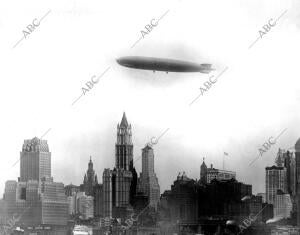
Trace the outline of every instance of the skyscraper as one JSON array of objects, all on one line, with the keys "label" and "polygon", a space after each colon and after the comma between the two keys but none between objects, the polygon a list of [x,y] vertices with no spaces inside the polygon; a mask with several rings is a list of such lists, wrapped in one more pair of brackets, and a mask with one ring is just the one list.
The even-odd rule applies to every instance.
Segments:
[{"label": "skyscraper", "polygon": [[103,190],[104,212],[104,217],[115,217],[119,218],[126,217],[126,214],[132,209],[130,204],[131,200],[131,196],[134,195],[136,180],[132,175],[136,174],[133,165],[133,150],[132,137],[131,126],[128,122],[125,113],[124,113],[120,124],[117,125],[117,141],[115,147],[115,167],[113,170],[105,169],[103,175]]},{"label": "skyscraper", "polygon": [[274,216],[280,218],[285,218],[289,217],[292,210],[293,204],[295,212],[297,199],[294,197],[296,193],[296,164],[295,159],[292,152],[284,150],[279,148],[276,156],[275,161],[276,166],[266,167],[266,199],[267,203],[273,204]]},{"label": "skyscraper", "polygon": [[45,225],[50,226],[51,230],[64,232],[66,228],[68,216],[68,205],[63,183],[53,182],[53,178],[51,176],[51,154],[46,140],[41,140],[36,137],[30,140],[25,140],[22,148],[21,157],[21,173],[20,182],[12,181],[7,181],[5,187],[4,199],[7,206],[7,214],[11,215],[15,213],[19,215],[23,215],[18,222],[19,224],[28,226],[41,225]]},{"label": "skyscraper", "polygon": [[[295,157],[292,157],[290,161],[290,179],[289,190],[292,192],[290,192],[294,197],[296,194],[296,162]],[[293,154],[292,152],[291,154]]]},{"label": "skyscraper", "polygon": [[125,112],[124,111],[121,123],[117,125],[117,141],[115,147],[115,165],[116,169],[131,170],[133,166],[133,152],[132,135],[131,126],[132,125],[128,124]]},{"label": "skyscraper", "polygon": [[296,169],[296,195],[297,213],[297,225],[300,226],[300,138],[299,138],[296,143],[295,146],[295,151]]},{"label": "skyscraper", "polygon": [[39,181],[43,177],[51,177],[51,153],[49,152],[49,148],[46,140],[41,140],[36,137],[32,139],[25,140],[22,148],[22,152],[20,152],[20,181],[25,182],[29,180],[35,180]]},{"label": "skyscraper", "polygon": [[287,192],[292,195],[295,195],[296,191],[295,178],[296,177],[295,172],[295,159],[292,152],[284,150],[279,148],[277,155],[275,160],[276,166],[281,167],[285,167],[287,172],[286,182],[287,186]]},{"label": "skyscraper", "polygon": [[154,157],[153,148],[148,145],[142,149],[142,172],[140,175],[139,183],[139,187],[144,194],[148,197],[149,202],[149,206],[153,207],[156,209],[159,202],[160,196],[160,188],[159,186],[157,177],[154,170]]},{"label": "skyscraper", "polygon": [[104,207],[103,198],[103,185],[101,184],[96,184],[94,188],[94,216],[97,217],[103,217],[103,205]]},{"label": "skyscraper", "polygon": [[103,204],[103,213],[104,217],[112,217],[112,209],[113,205],[112,198],[113,191],[112,184],[112,172],[109,168],[105,168],[103,174]]},{"label": "skyscraper", "polygon": [[200,168],[200,182],[204,184],[207,183],[207,167],[204,160],[205,160],[203,157],[203,162]]},{"label": "skyscraper", "polygon": [[285,158],[285,154],[286,152],[282,149],[279,148],[277,155],[275,159],[276,166],[280,167],[284,166]]},{"label": "skyscraper", "polygon": [[287,192],[286,175],[286,168],[284,167],[277,166],[274,166],[270,167],[266,167],[266,202],[275,206],[275,200],[277,193],[278,190],[282,190],[285,194]]},{"label": "skyscraper", "polygon": [[104,216],[107,217],[122,218],[126,212],[130,207],[130,187],[132,183],[132,171],[126,171],[122,169],[117,169],[113,169],[115,170],[105,169],[103,175],[103,189],[104,211]]}]

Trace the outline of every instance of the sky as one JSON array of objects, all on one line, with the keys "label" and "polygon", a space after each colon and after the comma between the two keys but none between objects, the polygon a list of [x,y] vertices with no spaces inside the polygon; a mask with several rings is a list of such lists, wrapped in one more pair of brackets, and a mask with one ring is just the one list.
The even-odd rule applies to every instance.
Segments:
[{"label": "sky", "polygon": [[[25,1],[0,1],[0,60],[1,64],[0,75],[2,87],[0,95],[1,114],[0,131],[1,152],[0,157],[0,194],[4,193],[5,181],[19,178],[19,159],[23,141],[37,136],[47,140],[52,154],[52,175],[57,182],[80,184],[87,169],[88,162],[91,155],[100,183],[104,168],[113,168],[117,126],[124,111],[133,129],[134,159],[141,157],[141,150],[150,139],[165,133],[154,147],[156,172],[162,192],[170,187],[179,172],[185,172],[189,178],[199,179],[200,167],[204,158],[207,165],[222,169],[224,152],[229,153],[225,158],[225,169],[236,171],[238,181],[253,185],[253,193],[265,192],[265,167],[273,165],[278,148],[288,149],[294,145],[300,136],[300,88],[298,63],[300,51],[300,3],[295,0],[223,0],[121,1],[71,0]],[[115,60],[122,56],[146,56],[168,58],[190,61],[197,63],[211,63],[216,70],[210,74],[192,73],[168,73],[136,70],[120,66]],[[259,156],[259,148],[271,137],[276,137],[284,131],[275,144],[251,165],[251,161]],[[212,74],[218,81],[200,96],[200,89]],[[161,18],[157,25],[143,37],[141,32],[151,20]],[[85,95],[82,90],[94,75],[101,78]],[[41,21],[39,25],[23,37],[28,25]],[[134,163],[139,172],[141,169],[141,158]],[[263,26],[270,22],[275,25],[264,30]]]}]

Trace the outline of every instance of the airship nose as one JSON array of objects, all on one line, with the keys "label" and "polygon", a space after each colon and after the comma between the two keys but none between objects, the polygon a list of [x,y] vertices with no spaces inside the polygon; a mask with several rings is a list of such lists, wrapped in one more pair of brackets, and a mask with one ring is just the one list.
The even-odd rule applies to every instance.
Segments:
[{"label": "airship nose", "polygon": [[118,64],[123,65],[125,62],[126,64],[126,59],[123,57],[121,57],[116,60]]}]

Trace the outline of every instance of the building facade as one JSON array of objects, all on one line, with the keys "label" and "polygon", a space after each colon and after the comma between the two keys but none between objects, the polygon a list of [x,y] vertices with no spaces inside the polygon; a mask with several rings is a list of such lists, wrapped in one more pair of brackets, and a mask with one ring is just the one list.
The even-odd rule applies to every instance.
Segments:
[{"label": "building facade", "polygon": [[207,182],[207,167],[205,163],[205,159],[203,157],[203,162],[200,168],[200,182],[204,184],[208,183]]},{"label": "building facade", "polygon": [[94,217],[95,217],[99,218],[104,217],[104,211],[103,213],[104,208],[103,193],[103,186],[102,184],[98,184],[94,186]]},{"label": "building facade", "polygon": [[284,167],[277,166],[273,166],[271,167],[266,167],[266,201],[267,203],[275,205],[275,201],[276,195],[278,190],[281,190],[286,193],[287,192],[286,175],[286,168]]},{"label": "building facade", "polygon": [[105,169],[103,173],[103,197],[104,207],[103,211],[104,217],[108,217],[121,218],[126,217],[127,214],[132,212],[132,208],[131,205],[132,199],[136,193],[137,177],[136,171],[133,166],[133,150],[132,135],[131,126],[128,122],[125,113],[124,113],[120,124],[117,125],[117,139],[115,147],[115,167],[113,170]]},{"label": "building facade", "polygon": [[295,163],[296,173],[295,171],[296,177],[296,196],[295,196],[297,208],[297,225],[300,226],[300,138],[299,138],[296,143],[295,146]]},{"label": "building facade", "polygon": [[68,197],[68,211],[70,216],[75,216],[73,215],[79,216],[80,219],[85,220],[89,219],[94,218],[94,199],[92,196],[88,196],[84,193],[86,192],[76,192],[78,193],[73,193],[73,195]]},{"label": "building facade", "polygon": [[213,179],[220,180],[226,180],[235,179],[236,177],[236,173],[232,171],[221,170],[219,169],[213,168],[213,167],[212,163],[210,168],[207,168],[206,182],[210,184]]},{"label": "building facade", "polygon": [[279,148],[277,155],[275,160],[276,166],[281,167],[285,167],[286,169],[286,182],[287,192],[292,195],[295,195],[296,193],[296,163],[295,158],[293,152],[288,151]]},{"label": "building facade", "polygon": [[63,183],[54,182],[51,176],[51,154],[46,140],[41,140],[36,137],[30,140],[25,140],[22,149],[20,156],[20,177],[18,182],[11,180],[6,182],[5,187],[4,199],[6,206],[6,213],[11,216],[15,214],[20,215],[20,220],[17,222],[19,226],[25,226],[29,227],[34,226],[48,226],[53,232],[58,231],[64,232],[68,217],[68,204]]},{"label": "building facade", "polygon": [[46,140],[41,140],[36,137],[32,139],[25,140],[22,149],[20,153],[20,181],[25,182],[29,180],[35,180],[39,181],[43,177],[51,177],[51,153],[49,152],[49,148]]},{"label": "building facade", "polygon": [[149,205],[154,208],[157,209],[158,204],[160,199],[160,188],[157,177],[154,170],[154,155],[153,148],[148,145],[142,149],[142,172],[140,175],[138,189],[148,197]]},{"label": "building facade", "polygon": [[[175,224],[181,229],[191,232],[186,234],[195,234],[199,233],[204,234],[213,234],[217,231],[213,227],[215,222],[218,223],[221,221],[233,220],[239,223],[241,222],[251,214],[259,212],[262,207],[262,201],[261,197],[252,196],[252,186],[239,182],[234,179],[228,180],[214,180],[209,184],[204,184],[198,181],[188,178],[184,172],[179,174],[171,187],[171,189],[164,192],[161,197],[160,209],[162,221],[168,224]],[[242,200],[245,196],[249,200]],[[258,222],[262,220],[260,216]]]},{"label": "building facade", "polygon": [[171,218],[171,222],[189,223],[193,223],[197,222],[198,218],[199,211],[198,204],[199,203],[197,191],[198,186],[196,181],[187,177],[184,172],[181,174],[179,174],[171,187],[171,191],[167,195],[167,204],[168,202],[167,209],[168,207],[170,212],[169,214]]},{"label": "building facade", "polygon": [[290,218],[293,207],[290,194],[282,192],[282,190],[278,190],[276,195],[274,209],[274,217],[279,218]]},{"label": "building facade", "polygon": [[86,220],[89,219],[94,218],[94,198],[91,196],[86,195],[85,192],[80,192],[75,195],[76,197],[76,213],[80,215],[82,219]]},{"label": "building facade", "polygon": [[257,196],[263,197],[262,198],[262,202],[265,203],[266,201],[266,193],[257,193],[256,197]]},{"label": "building facade", "polygon": [[41,224],[66,225],[68,217],[68,204],[64,189],[64,184],[62,183],[55,182],[51,179],[44,177],[40,185],[40,192],[39,197],[41,201],[41,212],[42,220]]},{"label": "building facade", "polygon": [[85,175],[84,176],[83,184],[80,185],[80,191],[86,193],[86,195],[90,196],[94,196],[94,188],[97,184],[98,186],[98,179],[93,168],[93,163],[91,157],[90,158],[88,165],[88,169]]},{"label": "building facade", "polygon": [[65,188],[65,193],[67,197],[72,196],[74,192],[75,193],[76,193],[80,191],[80,187],[72,184],[68,184],[70,185],[66,185]]},{"label": "building facade", "polygon": [[128,123],[125,112],[124,114],[123,112],[123,116],[120,124],[117,125],[117,141],[115,145],[115,168],[118,169],[122,169],[126,171],[130,171],[132,169],[133,165],[133,150],[132,135],[131,124],[128,124]]},{"label": "building facade", "polygon": [[255,219],[254,223],[261,222],[262,220],[262,216],[261,212],[263,207],[263,198],[261,196],[257,196],[251,195],[249,201],[249,214],[255,216],[256,216],[256,221]]},{"label": "building facade", "polygon": [[30,180],[26,182],[7,181],[6,184],[4,197],[7,207],[7,214],[13,215],[14,214],[22,215],[19,223],[30,226],[45,225],[49,225],[60,226],[67,225],[68,213],[68,206],[67,197],[65,196],[64,185],[61,183],[54,182],[48,178],[42,178],[40,182],[34,180]]}]

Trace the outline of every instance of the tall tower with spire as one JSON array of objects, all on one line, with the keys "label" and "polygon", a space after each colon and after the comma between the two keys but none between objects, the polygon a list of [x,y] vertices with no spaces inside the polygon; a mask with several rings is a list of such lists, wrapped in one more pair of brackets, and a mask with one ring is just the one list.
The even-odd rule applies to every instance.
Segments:
[{"label": "tall tower with spire", "polygon": [[115,146],[115,167],[113,170],[105,169],[103,175],[103,187],[104,209],[104,217],[124,218],[132,212],[131,204],[135,195],[136,189],[137,179],[136,172],[133,166],[133,149],[132,136],[131,125],[128,123],[125,112],[123,115],[121,122],[117,126],[117,140]]},{"label": "tall tower with spire", "polygon": [[205,163],[205,158],[203,158],[203,162],[200,168],[200,182],[204,183],[203,184],[207,183],[207,167]]},{"label": "tall tower with spire", "polygon": [[117,141],[115,147],[115,166],[117,169],[132,170],[133,166],[133,151],[132,136],[131,125],[129,124],[128,123],[125,112],[124,111],[121,123],[117,125]]},{"label": "tall tower with spire", "polygon": [[94,187],[99,184],[98,183],[97,175],[96,175],[94,170],[93,167],[93,163],[90,155],[90,159],[88,165],[88,169],[85,175],[84,176],[83,184],[81,185],[80,186],[80,190],[85,192],[87,196],[94,196]]},{"label": "tall tower with spire", "polygon": [[279,148],[277,155],[275,159],[276,166],[281,167],[284,165],[285,156],[284,156],[286,153],[284,150]]}]

